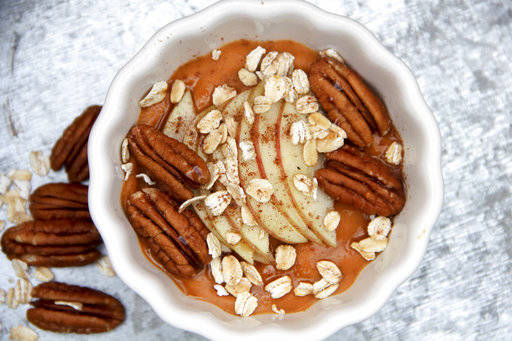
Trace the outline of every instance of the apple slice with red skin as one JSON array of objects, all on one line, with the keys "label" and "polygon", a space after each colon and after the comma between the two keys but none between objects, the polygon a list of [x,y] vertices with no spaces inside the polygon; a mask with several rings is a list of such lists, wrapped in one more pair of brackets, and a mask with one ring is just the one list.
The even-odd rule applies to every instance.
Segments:
[{"label": "apple slice with red skin", "polygon": [[[255,248],[243,239],[234,245],[228,244],[226,237],[228,232],[236,231],[237,227],[233,225],[231,221],[223,214],[219,216],[213,216],[207,209],[202,201],[193,205],[196,212],[202,220],[206,219],[209,223],[207,226],[217,237],[224,245],[235,252],[248,262],[253,264],[255,256]],[[198,140],[196,152],[204,159],[208,161],[211,158],[201,152],[201,141]],[[264,257],[259,257],[259,259],[264,259]],[[264,263],[269,263],[266,261],[261,261]]]},{"label": "apple slice with red skin", "polygon": [[[268,233],[258,226],[249,226],[243,223],[241,215],[240,207],[232,205],[223,214],[228,220],[233,227],[234,231],[240,233],[243,239],[261,256],[265,263],[273,262],[273,257],[270,251],[269,238]],[[236,125],[238,125],[240,120],[243,119],[243,103],[248,100],[251,90],[247,90],[242,92],[232,99],[230,101],[222,110],[224,121],[228,117],[232,118]],[[222,160],[224,159],[219,147],[212,155],[212,161]]]},{"label": "apple slice with red skin", "polygon": [[[307,239],[294,228],[280,211],[274,205],[271,201],[263,203],[257,201],[248,194],[246,199],[248,208],[251,212],[258,225],[268,232],[272,236],[280,241],[292,244],[307,242]],[[241,186],[246,192],[247,187],[251,180],[263,178],[256,159],[243,160],[243,157],[238,157],[239,167],[239,174]],[[237,132],[237,143],[239,146],[241,141],[251,141],[251,126],[245,118],[239,124]],[[248,102],[252,103],[254,98],[263,93],[263,87],[261,82],[257,87],[253,89]],[[276,108],[280,104],[275,104]]]},{"label": "apple slice with red skin", "polygon": [[271,201],[297,231],[309,240],[318,243],[323,243],[307,226],[297,210],[288,194],[286,187],[286,183],[283,181],[279,167],[280,160],[277,154],[276,144],[278,139],[276,125],[282,109],[284,105],[284,101],[273,105],[270,111],[256,116],[252,129],[251,140],[254,146],[256,157],[256,161],[258,165],[261,177],[266,179],[272,183],[274,188],[274,195]]},{"label": "apple slice with red skin", "polygon": [[317,199],[315,200],[296,189],[293,183],[293,176],[298,173],[303,174],[309,177],[313,177],[315,169],[320,167],[323,161],[323,157],[320,157],[317,167],[309,167],[305,165],[303,158],[303,145],[294,145],[291,140],[290,129],[291,124],[300,120],[306,119],[306,116],[297,112],[294,105],[290,103],[285,103],[276,124],[276,128],[278,137],[276,148],[279,162],[278,163],[281,172],[281,176],[285,184],[291,201],[308,227],[325,243],[330,246],[336,246],[336,231],[327,231],[323,224],[323,219],[328,212],[333,209],[333,200],[320,189],[317,192]]}]

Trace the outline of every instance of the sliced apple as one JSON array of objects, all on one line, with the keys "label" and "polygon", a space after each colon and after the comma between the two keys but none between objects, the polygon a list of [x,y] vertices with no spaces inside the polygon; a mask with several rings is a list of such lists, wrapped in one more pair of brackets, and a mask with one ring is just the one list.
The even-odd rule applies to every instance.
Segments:
[{"label": "sliced apple", "polygon": [[321,241],[308,227],[293,204],[288,194],[285,183],[282,178],[279,166],[281,161],[277,154],[276,144],[278,137],[277,122],[284,104],[280,102],[273,105],[267,113],[260,115],[256,115],[253,125],[251,137],[255,150],[257,164],[259,165],[261,177],[267,179],[273,184],[274,190],[274,195],[271,201],[286,218],[291,225],[301,234],[308,239],[314,242],[321,243]]},{"label": "sliced apple", "polygon": [[254,255],[253,259],[256,263],[257,262],[264,264],[269,264],[269,262],[265,259],[258,253],[254,253]]},{"label": "sliced apple", "polygon": [[[213,217],[206,212],[212,225],[212,228],[216,229],[221,236],[224,244],[229,248],[238,253],[244,258],[250,253],[254,259],[255,256],[259,262],[267,264],[273,260],[273,257],[269,250],[269,239],[268,234],[259,234],[259,227],[253,227],[243,224],[239,208],[230,208],[225,213],[217,217]],[[243,106],[243,102],[247,99],[250,91],[246,91],[233,98],[230,102],[224,109],[226,113],[233,114]],[[197,154],[204,159],[210,161],[214,161],[223,159],[222,153],[218,150],[211,155],[205,155],[201,149],[201,138],[199,135],[195,144]],[[238,242],[235,246],[227,244],[225,236],[230,231],[240,232],[243,243]],[[194,124],[203,116],[214,107],[210,107],[203,111],[196,119]],[[245,249],[248,247],[253,250],[250,252]],[[244,255],[239,253],[240,249]]]},{"label": "sliced apple", "polygon": [[[291,124],[301,119],[305,119],[305,115],[299,114],[296,110],[294,105],[286,102],[277,123],[278,134],[279,138],[277,146],[278,157],[281,161],[279,164],[283,181],[286,185],[288,192],[293,204],[297,209],[303,220],[318,237],[329,246],[336,246],[336,231],[327,231],[323,225],[323,219],[328,211],[333,209],[333,200],[319,188],[316,201],[311,197],[304,194],[296,189],[293,183],[293,176],[298,173],[304,174],[309,177],[313,177],[316,168],[306,166],[303,159],[303,145],[293,145],[289,131]],[[320,162],[317,167],[320,167]]]},{"label": "sliced apple", "polygon": [[242,223],[240,231],[245,241],[249,241],[254,244],[258,251],[259,251],[258,255],[263,259],[262,263],[269,263],[273,261],[273,257],[270,251],[269,234],[259,226],[250,226]]},{"label": "sliced apple", "polygon": [[[258,226],[250,226],[243,224],[239,207],[229,207],[223,215],[228,219],[234,230],[240,233],[245,241],[255,249],[264,263],[268,263],[272,261],[273,257],[269,249],[269,235]],[[251,92],[250,89],[242,92],[232,99],[229,102],[223,109],[223,117],[231,116],[235,122],[239,121],[243,108],[243,104],[248,98]],[[213,161],[220,160],[224,158],[221,152],[218,150],[213,153],[211,157]]]},{"label": "sliced apple", "polygon": [[[296,230],[274,205],[271,201],[263,203],[257,201],[249,195],[247,197],[247,205],[258,225],[275,238],[284,242],[294,244],[307,242],[306,238]],[[259,169],[256,159],[244,160],[239,156],[239,172],[241,187],[245,190],[249,182],[254,179],[262,178]],[[251,138],[251,127],[245,118],[240,121],[237,133],[237,142],[239,146],[241,141],[249,141]],[[254,89],[249,97],[251,103],[253,98],[261,94],[263,90],[262,83]]]},{"label": "sliced apple", "polygon": [[[261,258],[265,260],[264,263],[269,263],[274,259],[269,249],[269,238],[268,233],[259,234],[261,229],[257,226],[252,227],[244,224],[242,220],[240,208],[235,206],[237,204],[233,204],[220,216],[226,219],[232,227],[233,231],[240,233],[242,237],[256,252],[260,253]],[[217,150],[212,154],[211,159],[213,161],[222,160],[223,156],[221,152]]]},{"label": "sliced apple", "polygon": [[[244,240],[242,240],[235,245],[228,244],[225,237],[227,233],[233,230],[233,227],[229,220],[223,215],[216,217],[210,214],[202,202],[199,203],[192,206],[198,215],[203,221],[209,230],[213,232],[224,245],[239,255],[245,260],[250,263],[253,264],[255,252],[255,248]],[[196,151],[203,159],[208,160],[209,158],[202,153],[200,146],[200,137],[198,137],[197,147]],[[269,263],[268,257],[260,256],[257,259],[263,263]]]},{"label": "sliced apple", "polygon": [[223,116],[225,117],[230,116],[236,119],[243,110],[243,103],[248,100],[249,97],[251,93],[251,90],[245,90],[229,101],[229,103],[224,107],[223,112]]},{"label": "sliced apple", "polygon": [[193,127],[196,116],[193,99],[190,91],[186,91],[180,102],[174,107],[165,124],[162,131],[164,134],[184,143],[191,147],[193,141],[197,141],[197,133],[196,129],[190,129]]},{"label": "sliced apple", "polygon": [[235,207],[233,206],[228,207],[223,215],[229,220],[234,230],[240,233],[243,239],[258,252],[264,261],[265,259],[264,263],[269,263],[273,260],[273,256],[270,252],[269,241],[269,235],[263,230],[258,226],[250,226],[243,223],[239,207]]},{"label": "sliced apple", "polygon": [[[231,226],[224,217],[214,217],[209,214],[206,208],[202,202],[193,205],[194,209],[197,214],[201,219],[207,228],[226,246],[230,249],[235,252],[246,261],[252,265],[254,261],[254,251],[243,239],[235,245],[228,244],[224,236],[231,230]],[[262,259],[258,256],[258,260]]]},{"label": "sliced apple", "polygon": [[[249,245],[251,245],[259,254],[264,263],[270,263],[274,258],[270,252],[270,245],[268,233],[262,230],[259,226],[250,226],[243,224],[240,210],[237,206],[236,208],[228,209],[224,215],[227,217]],[[236,124],[241,118],[244,106],[244,102],[248,99],[251,92],[249,89],[240,93],[229,102],[224,108],[222,113],[224,117],[232,117]],[[215,160],[222,160],[223,156],[220,152],[216,151],[212,156]]]}]

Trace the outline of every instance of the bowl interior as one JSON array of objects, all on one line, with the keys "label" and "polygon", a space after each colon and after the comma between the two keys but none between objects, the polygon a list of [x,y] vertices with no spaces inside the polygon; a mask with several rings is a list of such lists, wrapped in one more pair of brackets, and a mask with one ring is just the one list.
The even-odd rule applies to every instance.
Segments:
[{"label": "bowl interior", "polygon": [[[89,144],[89,160],[91,169],[90,204],[93,217],[103,237],[115,268],[121,278],[151,304],[163,319],[179,327],[195,331],[208,337],[257,336],[298,333],[303,337],[321,338],[344,326],[362,320],[378,309],[397,286],[411,274],[423,254],[430,230],[439,212],[441,189],[439,165],[439,138],[437,128],[431,114],[422,99],[416,84],[407,68],[382,47],[368,31],[349,19],[325,13],[310,5],[299,3],[276,7],[277,2],[237,2],[237,7],[228,1],[188,18],[182,19],[159,31],[116,77],[108,93],[104,108],[93,130]],[[135,123],[139,112],[138,100],[155,81],[168,79],[177,67],[191,58],[205,53],[230,41],[243,38],[264,40],[293,39],[315,49],[334,47],[343,55],[344,59],[370,83],[382,97],[404,141],[405,149],[405,168],[408,196],[405,208],[396,220],[388,249],[364,270],[351,288],[344,293],[319,302],[305,312],[290,315],[279,321],[270,316],[259,316],[248,319],[234,317],[209,304],[184,296],[167,276],[148,262],[142,254],[137,239],[121,209],[119,195],[122,186],[119,155],[120,145],[129,128]]]}]

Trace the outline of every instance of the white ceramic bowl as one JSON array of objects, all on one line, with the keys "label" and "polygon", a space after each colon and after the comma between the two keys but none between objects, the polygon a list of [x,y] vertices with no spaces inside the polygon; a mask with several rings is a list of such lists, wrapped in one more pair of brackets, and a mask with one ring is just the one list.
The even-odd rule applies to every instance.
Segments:
[{"label": "white ceramic bowl", "polygon": [[[228,340],[262,340],[271,338],[291,337],[295,340],[312,340],[326,337],[343,327],[363,320],[377,311],[397,287],[411,275],[418,265],[424,253],[431,229],[439,214],[442,201],[442,182],[440,166],[440,135],[434,119],[423,99],[415,79],[407,67],[383,47],[367,29],[351,19],[325,12],[310,4],[294,1],[222,1],[196,14],[171,23],[159,30],[128,64],[118,72],[108,92],[103,109],[93,128],[89,141],[90,188],[89,193],[89,205],[93,219],[102,236],[114,267],[119,277],[149,303],[161,318],[174,326],[201,334],[211,339]],[[405,143],[405,170],[408,193],[406,205],[396,221],[388,248],[362,272],[352,287],[342,294],[323,300],[304,312],[288,315],[281,322],[267,315],[244,319],[227,314],[215,306],[183,295],[166,275],[148,262],[141,253],[137,239],[122,211],[119,198],[121,188],[119,152],[121,142],[128,130],[136,121],[139,111],[138,100],[155,81],[169,78],[177,67],[194,56],[207,53],[213,48],[241,38],[266,40],[285,39],[295,40],[315,49],[336,48],[351,66],[355,69],[380,93]]]}]

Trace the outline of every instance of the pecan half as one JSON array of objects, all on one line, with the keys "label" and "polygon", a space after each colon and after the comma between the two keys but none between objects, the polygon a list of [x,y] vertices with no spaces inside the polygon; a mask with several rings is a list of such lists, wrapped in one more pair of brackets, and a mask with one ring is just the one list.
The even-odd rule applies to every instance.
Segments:
[{"label": "pecan half", "polygon": [[67,218],[80,219],[90,219],[88,207],[88,186],[77,183],[50,183],[38,187],[29,197],[30,204],[29,208],[31,213],[34,218],[43,220]]},{"label": "pecan half", "polygon": [[369,146],[372,142],[372,132],[376,131],[381,135],[385,135],[389,129],[391,122],[386,108],[382,102],[358,74],[345,64],[329,57],[323,57],[312,65],[309,79],[312,92],[316,95],[322,107],[326,110],[331,121],[335,122],[346,131],[349,140],[361,147]]},{"label": "pecan half", "polygon": [[354,206],[369,214],[375,214],[383,216],[390,216],[400,212],[405,202],[405,191],[401,176],[379,159],[366,155],[354,147],[347,145],[336,151],[325,154],[327,159],[326,168],[317,170],[315,174],[322,189],[334,199]]},{"label": "pecan half", "polygon": [[79,116],[64,130],[63,134],[53,147],[50,158],[51,168],[58,171],[64,165],[68,175],[68,179],[73,182],[79,182],[89,179],[89,171],[87,159],[87,145],[89,134],[94,122],[101,110],[101,106],[95,105],[89,107]]},{"label": "pecan half", "polygon": [[127,136],[130,152],[139,167],[155,181],[172,195],[177,200],[187,200],[193,197],[193,193],[187,186],[194,188],[209,182],[210,176],[208,169],[204,160],[184,144],[174,139],[167,136],[156,129],[146,125],[137,125],[132,127]]},{"label": "pecan half", "polygon": [[116,327],[124,321],[125,317],[125,310],[122,304],[115,298],[100,291],[85,287],[83,287],[56,282],[46,282],[40,284],[33,288],[31,294],[36,300],[31,302],[32,308],[28,309],[26,315],[28,321],[42,329],[62,333],[74,333],[85,334],[106,332]]},{"label": "pecan half", "polygon": [[178,213],[179,205],[164,192],[154,188],[146,188],[141,191],[135,192],[128,199],[127,211],[128,217],[134,229],[151,250],[152,256],[156,258],[167,271],[177,275],[190,276],[209,262],[207,245],[205,241],[208,231],[198,216],[192,211],[187,209],[182,213]]},{"label": "pecan half", "polygon": [[56,267],[79,266],[89,264],[96,261],[101,255],[95,247],[101,243],[101,238],[98,232],[90,220],[55,219],[51,220],[37,220],[26,222],[8,229],[3,235],[1,241],[2,251],[6,254],[9,259],[21,259],[29,265],[52,267]]}]

